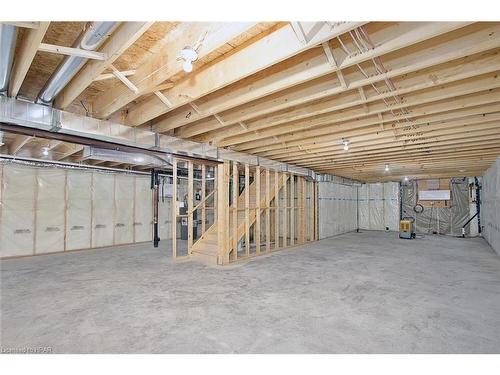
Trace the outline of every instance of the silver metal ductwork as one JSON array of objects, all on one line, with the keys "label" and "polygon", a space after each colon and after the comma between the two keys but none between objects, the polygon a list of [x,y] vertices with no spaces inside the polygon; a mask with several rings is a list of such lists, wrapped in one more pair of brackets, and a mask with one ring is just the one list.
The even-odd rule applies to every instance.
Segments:
[{"label": "silver metal ductwork", "polygon": [[0,24],[0,94],[4,94],[8,89],[14,56],[16,43],[17,39],[17,27],[10,25]]},{"label": "silver metal ductwork", "polygon": [[[313,179],[317,178],[315,172],[306,168],[240,152],[220,148],[204,143],[200,143],[153,132],[144,128],[127,126],[109,121],[96,119],[56,109],[52,107],[0,96],[0,130],[8,130],[9,125],[54,133],[70,135],[117,145],[121,145],[173,155],[184,156],[216,161],[229,160],[236,161],[243,164],[258,165],[263,168],[292,173]],[[141,161],[154,165],[159,162],[170,162],[166,154],[165,157]],[[115,161],[124,162],[123,155]],[[101,149],[99,157],[105,157]],[[141,160],[131,160],[135,164]],[[92,153],[96,155],[97,150],[95,148]],[[140,155],[140,149],[136,152]]]},{"label": "silver metal ductwork", "polygon": [[[65,87],[85,63],[87,59],[83,57],[73,56],[67,56],[58,67],[42,89],[38,95],[36,102],[41,104],[50,105],[63,88]],[[117,22],[94,22],[77,40],[73,45],[74,48],[79,48],[91,51],[95,51],[106,39],[118,24]]]},{"label": "silver metal ductwork", "polygon": [[91,146],[84,146],[82,156],[83,159],[99,160],[122,163],[148,166],[156,168],[172,168],[171,155],[166,154],[164,158],[157,155],[142,153],[139,152],[135,153],[103,148]]}]

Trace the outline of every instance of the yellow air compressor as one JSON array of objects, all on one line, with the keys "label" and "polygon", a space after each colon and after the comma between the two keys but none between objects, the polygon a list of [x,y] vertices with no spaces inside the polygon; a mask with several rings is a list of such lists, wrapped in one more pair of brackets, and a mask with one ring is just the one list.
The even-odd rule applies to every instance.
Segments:
[{"label": "yellow air compressor", "polygon": [[400,220],[399,229],[399,238],[406,239],[414,239],[416,235],[415,232],[415,223],[414,218],[410,217],[405,217]]}]

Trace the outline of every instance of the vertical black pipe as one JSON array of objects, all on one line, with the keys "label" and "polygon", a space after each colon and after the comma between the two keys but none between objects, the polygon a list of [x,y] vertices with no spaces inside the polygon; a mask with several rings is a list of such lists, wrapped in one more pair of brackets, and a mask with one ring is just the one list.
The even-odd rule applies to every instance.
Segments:
[{"label": "vertical black pipe", "polygon": [[477,177],[474,177],[476,189],[476,207],[478,226],[478,233],[480,234],[482,233],[481,226],[480,210],[481,204],[480,191],[480,187],[479,182]]},{"label": "vertical black pipe", "polygon": [[160,240],[158,233],[158,214],[159,196],[158,192],[159,186],[159,179],[158,172],[152,169],[151,174],[151,189],[153,189],[153,243],[155,248],[157,247]]}]

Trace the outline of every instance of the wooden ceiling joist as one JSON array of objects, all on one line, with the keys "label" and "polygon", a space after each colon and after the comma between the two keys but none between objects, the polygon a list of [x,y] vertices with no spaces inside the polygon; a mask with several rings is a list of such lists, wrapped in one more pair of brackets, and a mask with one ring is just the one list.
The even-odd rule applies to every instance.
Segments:
[{"label": "wooden ceiling joist", "polygon": [[[299,106],[287,111],[283,111],[253,120],[248,120],[249,129],[256,130],[298,120],[306,119],[315,116],[364,104],[387,99],[394,101],[394,96],[399,96],[439,85],[456,81],[495,71],[500,70],[500,56],[498,50],[473,59],[464,59],[458,68],[456,64],[446,64],[435,69],[415,73],[397,81],[397,87],[395,91],[387,91],[380,94],[373,92],[365,100],[361,99],[358,92],[351,91],[308,105]],[[219,139],[223,136],[235,136],[243,133],[236,125],[215,131],[202,130],[204,124],[198,124],[195,126],[191,125],[185,130],[181,129],[176,134],[181,137],[191,137],[200,132],[206,132],[203,136],[193,138],[201,142],[211,139]],[[234,122],[230,116],[226,116],[228,122]],[[397,108],[404,108],[403,104]],[[221,145],[227,145],[223,141]]]},{"label": "wooden ceiling joist", "polygon": [[[157,86],[182,71],[182,63],[176,60],[183,48],[187,46],[194,48],[196,43],[201,42],[198,53],[198,60],[207,56],[255,26],[255,23],[212,23],[201,22],[197,23],[182,23],[166,36],[163,47],[149,59],[147,63],[140,66],[130,81],[140,90],[137,94],[130,91],[126,88],[118,86],[96,98],[94,105],[94,116],[101,118],[106,118],[140,96],[144,92],[149,92]],[[166,106],[156,98],[162,108]]]},{"label": "wooden ceiling joist", "polygon": [[171,89],[164,93],[170,99],[175,107],[167,109],[155,99],[147,99],[131,109],[128,120],[131,125],[139,125],[167,112],[236,82],[286,59],[290,58],[316,45],[359,26],[364,23],[347,22],[331,27],[326,24],[305,44],[299,43],[291,26],[287,24],[277,30],[214,64],[209,66],[194,74],[197,79],[181,81]]},{"label": "wooden ceiling joist", "polygon": [[[228,119],[227,124],[231,125],[249,118],[262,115],[271,111],[275,111],[342,92],[351,88],[357,88],[360,84],[354,84],[349,80],[349,87],[342,85],[341,80],[337,85],[327,82],[322,85],[320,80],[318,88],[312,93],[306,94],[303,89],[297,95],[290,97],[289,89],[309,81],[316,80],[324,76],[389,53],[446,33],[460,26],[466,26],[466,24],[442,25],[438,27],[432,23],[424,24],[410,24],[394,25],[396,35],[399,31],[400,36],[386,43],[382,43],[371,51],[351,56],[344,56],[342,62],[337,67],[332,67],[323,53],[310,53],[293,65],[286,62],[281,70],[255,81],[249,81],[248,84],[252,89],[245,87],[229,92],[225,95],[218,96],[201,106],[204,116],[192,114],[188,117],[189,109],[180,112],[154,123],[154,129],[161,132],[189,124],[216,113],[220,113],[255,100],[271,109],[261,109],[255,107],[255,103],[244,113],[248,116]],[[394,72],[400,75],[429,65],[421,64],[417,66],[413,60],[410,68],[404,67]],[[199,128],[208,130],[218,128],[208,121],[199,123]],[[375,82],[385,78],[384,75],[370,77],[366,80]],[[263,97],[283,91],[282,95],[274,94],[267,100]],[[138,122],[131,117],[130,121],[134,124]],[[465,56],[455,50],[455,55]],[[364,80],[361,85],[368,84]],[[485,37],[483,32],[480,37]],[[496,46],[500,46],[499,40]]]},{"label": "wooden ceiling joist", "polygon": [[9,96],[13,97],[17,96],[40,45],[49,26],[50,22],[40,22],[37,28],[28,29],[23,37],[14,61],[9,87]]},{"label": "wooden ceiling joist", "polygon": [[[500,22],[273,22],[257,23],[121,22],[100,49],[88,52],[68,48],[81,30],[83,23],[37,22],[21,30],[9,85],[9,95],[33,98],[54,71],[62,58],[42,51],[71,54],[78,53],[90,58],[56,98],[55,107],[169,134],[174,136],[309,168],[319,173],[330,173],[363,181],[387,181],[406,177],[421,178],[481,175],[500,153]],[[148,167],[99,160],[84,160],[83,146],[64,140],[47,140],[27,135],[5,134],[3,150],[19,155],[130,169],[143,169]],[[191,73],[184,72],[178,55],[185,46],[195,49],[198,55]],[[344,150],[343,140],[348,140],[348,151]],[[384,171],[385,164],[390,164],[390,171]]]},{"label": "wooden ceiling joist", "polygon": [[107,55],[107,59],[103,61],[89,61],[71,81],[56,98],[56,106],[63,109],[67,107],[96,79],[137,40],[152,26],[153,22],[126,22],[119,26],[118,30],[115,31],[111,37],[99,51]]},{"label": "wooden ceiling joist", "polygon": [[[432,103],[465,96],[486,90],[493,90],[500,87],[500,76],[495,72],[480,77],[438,86],[434,88],[420,91],[416,93],[408,94],[404,97],[404,103],[392,105],[389,109],[383,102],[372,103],[368,112],[363,106],[359,106],[343,111],[335,112],[331,114],[327,113],[303,121],[269,127],[265,124],[257,126],[247,122],[249,132],[241,135],[242,131],[241,127],[236,128],[238,135],[228,137],[217,143],[222,147],[241,144],[252,142],[260,138],[268,138],[273,139],[270,137],[285,135],[286,140],[302,138],[321,126],[323,130],[326,127],[331,128],[333,124],[344,121],[358,119],[384,112],[390,112],[398,109],[412,107],[428,103]],[[259,130],[259,136],[254,135],[253,130]],[[399,116],[399,120],[404,120],[406,116]],[[377,123],[380,121],[377,116]],[[240,152],[242,148],[237,148]]]}]

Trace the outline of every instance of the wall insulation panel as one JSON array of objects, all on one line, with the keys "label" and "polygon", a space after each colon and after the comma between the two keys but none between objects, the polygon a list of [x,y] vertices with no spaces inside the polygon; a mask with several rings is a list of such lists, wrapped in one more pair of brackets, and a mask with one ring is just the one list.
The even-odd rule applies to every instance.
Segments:
[{"label": "wall insulation panel", "polygon": [[36,190],[36,170],[32,169],[26,169],[16,165],[11,164],[3,166],[2,181],[2,188],[0,253],[2,257],[9,256],[29,255],[34,253],[34,243],[35,223],[34,206]]},{"label": "wall insulation panel", "polygon": [[113,221],[114,217],[113,213],[114,209],[114,175],[110,174],[106,174],[94,173],[93,178],[92,193],[93,191],[93,207],[92,220],[93,224],[92,231],[92,247],[100,247],[113,245],[114,225]]},{"label": "wall insulation panel", "polygon": [[356,211],[356,193],[357,186],[346,185],[335,182],[318,182],[318,204],[319,226],[319,238],[321,239],[355,230],[357,226]]},{"label": "wall insulation panel", "polygon": [[150,176],[135,176],[135,197],[134,201],[135,207],[135,219],[133,224],[134,230],[135,242],[151,241],[152,237],[152,207],[150,183]]},{"label": "wall insulation panel", "polygon": [[384,183],[379,183],[363,184],[359,189],[359,223],[360,229],[371,230],[386,230],[397,231],[399,226],[399,184],[396,182],[388,182]]},{"label": "wall insulation panel", "polygon": [[114,213],[114,245],[125,244],[134,242],[134,230],[133,226],[134,220],[134,208],[135,186],[134,177],[121,174],[114,175],[115,178],[115,191],[114,202],[115,206]]},{"label": "wall insulation panel", "polygon": [[[90,248],[137,242],[151,241],[152,215],[150,180],[149,176],[129,174],[104,172],[97,170],[70,169],[2,162],[0,166],[0,257],[20,256]],[[170,218],[170,212],[168,208],[162,211],[165,218]]]},{"label": "wall insulation panel", "polygon": [[91,247],[92,210],[92,192],[91,188],[92,182],[92,172],[68,170],[66,184],[67,195],[66,204],[66,250],[86,249]]},{"label": "wall insulation panel", "polygon": [[498,158],[494,164],[486,171],[483,177],[482,194],[482,207],[481,218],[483,231],[483,235],[486,240],[500,256],[500,158]]},{"label": "wall insulation panel", "polygon": [[66,171],[61,169],[40,169],[36,171],[37,173],[37,190],[35,206],[36,208],[36,224],[35,247],[37,253],[57,252],[64,251],[65,213],[65,208],[66,204],[65,199],[65,190]]}]

